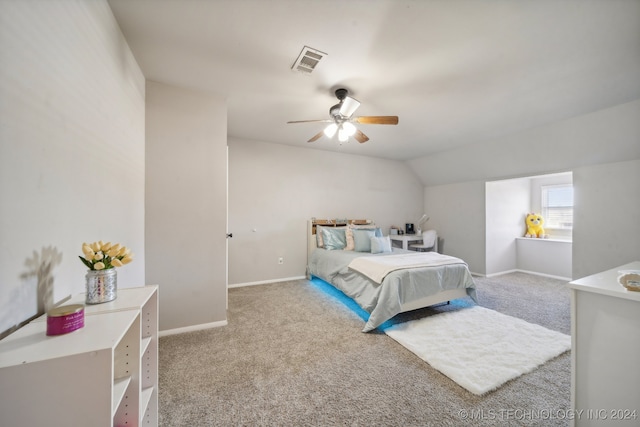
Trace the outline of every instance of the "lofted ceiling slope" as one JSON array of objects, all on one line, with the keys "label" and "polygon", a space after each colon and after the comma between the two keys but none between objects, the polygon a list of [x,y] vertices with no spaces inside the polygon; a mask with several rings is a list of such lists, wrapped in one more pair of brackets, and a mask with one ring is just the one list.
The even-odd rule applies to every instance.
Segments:
[{"label": "lofted ceiling slope", "polygon": [[[114,14],[146,78],[154,81],[217,93],[227,99],[229,137],[401,160],[412,159],[470,144],[483,143],[497,137],[606,108],[640,98],[640,0],[540,0],[536,1],[472,0],[428,1],[386,0],[108,0]],[[355,115],[399,115],[398,126],[364,125],[358,126],[371,140],[362,145],[354,140],[341,145],[324,137],[313,143],[305,142],[323,128],[323,123],[285,124],[289,120],[328,119],[330,107],[337,102],[333,90],[345,86],[362,104]],[[310,76],[290,69],[304,45],[327,53]]]}]

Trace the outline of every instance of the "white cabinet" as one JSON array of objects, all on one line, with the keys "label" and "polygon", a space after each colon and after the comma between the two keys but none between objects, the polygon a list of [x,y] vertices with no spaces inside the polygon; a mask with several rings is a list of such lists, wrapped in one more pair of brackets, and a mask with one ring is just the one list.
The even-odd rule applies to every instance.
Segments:
[{"label": "white cabinet", "polygon": [[575,416],[572,424],[579,426],[603,426],[607,425],[624,426],[640,426],[640,370],[638,362],[640,355],[640,292],[627,291],[617,280],[619,270],[640,270],[640,262],[635,262],[577,280],[570,282],[572,310],[572,379],[571,398]]},{"label": "white cabinet", "polygon": [[[4,427],[37,426],[158,426],[157,390],[158,344],[158,290],[156,285],[118,290],[118,298],[108,303],[85,306],[85,327],[64,335],[46,336],[46,316],[37,319],[0,341],[0,386],[2,397],[0,401],[0,424]],[[83,303],[85,294],[81,294],[63,304]]]}]

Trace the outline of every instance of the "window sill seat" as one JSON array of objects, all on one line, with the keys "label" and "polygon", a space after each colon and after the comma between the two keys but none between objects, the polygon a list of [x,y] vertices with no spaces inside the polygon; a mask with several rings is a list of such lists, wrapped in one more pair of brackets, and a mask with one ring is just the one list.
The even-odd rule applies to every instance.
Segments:
[{"label": "window sill seat", "polygon": [[567,243],[572,243],[572,240],[568,239],[554,238],[534,238],[520,237],[516,237],[517,240],[536,241],[548,242]]}]

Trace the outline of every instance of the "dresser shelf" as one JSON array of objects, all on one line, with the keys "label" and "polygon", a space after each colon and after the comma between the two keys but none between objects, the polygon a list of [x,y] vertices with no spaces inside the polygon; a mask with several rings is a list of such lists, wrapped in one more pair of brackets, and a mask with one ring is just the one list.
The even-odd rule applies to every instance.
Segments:
[{"label": "dresser shelf", "polygon": [[[112,427],[127,426],[158,426],[157,390],[158,378],[158,286],[121,289],[113,302],[85,306],[85,326],[71,333],[55,336],[46,336],[46,316],[42,316],[0,341],[0,381],[2,392],[0,403],[1,424],[6,427],[21,426],[57,426],[84,425]],[[85,296],[80,294],[63,304],[83,304]]]}]

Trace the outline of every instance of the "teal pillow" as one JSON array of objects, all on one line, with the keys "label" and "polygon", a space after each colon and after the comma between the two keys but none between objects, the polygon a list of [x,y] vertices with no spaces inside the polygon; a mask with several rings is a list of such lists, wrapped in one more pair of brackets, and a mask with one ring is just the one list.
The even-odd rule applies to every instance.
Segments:
[{"label": "teal pillow", "polygon": [[354,245],[354,251],[361,252],[371,252],[371,238],[375,236],[375,229],[353,229]]},{"label": "teal pillow", "polygon": [[375,236],[371,238],[371,254],[384,253],[388,253],[392,252],[392,250],[389,236],[379,237]]},{"label": "teal pillow", "polygon": [[346,248],[346,237],[345,228],[324,228],[324,226],[321,230],[324,247],[327,250],[340,250]]},{"label": "teal pillow", "polygon": [[354,226],[353,229],[366,230],[370,230],[375,232],[375,236],[377,237],[381,237],[383,236],[382,231],[380,227],[366,226]]}]

